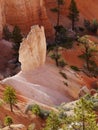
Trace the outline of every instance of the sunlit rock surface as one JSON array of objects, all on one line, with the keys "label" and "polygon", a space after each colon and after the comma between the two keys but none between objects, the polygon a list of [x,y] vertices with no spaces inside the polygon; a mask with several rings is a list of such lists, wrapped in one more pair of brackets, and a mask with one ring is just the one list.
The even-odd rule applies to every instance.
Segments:
[{"label": "sunlit rock surface", "polygon": [[40,27],[36,25],[37,26],[34,26],[32,27],[30,32],[27,37],[28,38],[25,38],[21,44],[19,52],[19,60],[21,63],[21,68],[23,72],[27,72],[31,71],[40,66],[44,64],[45,63],[46,55],[46,41],[45,37],[44,28],[42,27]]}]

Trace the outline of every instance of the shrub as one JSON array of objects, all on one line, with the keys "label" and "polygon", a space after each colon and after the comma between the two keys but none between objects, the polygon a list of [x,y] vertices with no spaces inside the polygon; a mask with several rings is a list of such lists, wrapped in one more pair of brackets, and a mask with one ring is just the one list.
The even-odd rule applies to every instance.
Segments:
[{"label": "shrub", "polygon": [[60,59],[61,55],[59,54],[55,54],[57,55],[53,54],[50,56],[53,60],[58,59]]},{"label": "shrub", "polygon": [[74,66],[70,66],[71,68],[72,69],[76,71],[80,71],[78,67]]},{"label": "shrub", "polygon": [[13,122],[12,118],[10,116],[6,116],[4,120],[5,125],[9,126],[10,128],[10,126]]},{"label": "shrub", "polygon": [[50,112],[46,110],[40,108],[39,105],[35,104],[32,106],[32,110],[33,114],[37,115],[38,116],[42,119],[46,119],[49,115]]},{"label": "shrub", "polygon": [[68,116],[67,115],[65,111],[61,111],[63,112],[60,112],[59,117],[60,119],[64,119]]},{"label": "shrub", "polygon": [[47,119],[48,115],[49,117],[50,112],[45,110],[41,109],[39,115],[40,118],[43,119]]},{"label": "shrub", "polygon": [[67,77],[65,73],[63,72],[59,72],[62,76],[63,78],[67,79]]},{"label": "shrub", "polygon": [[63,68],[64,67],[67,65],[64,60],[60,60],[58,64],[59,64],[59,66]]},{"label": "shrub", "polygon": [[90,22],[89,20],[84,20],[84,25],[87,30],[93,33],[97,33],[98,25],[98,21],[95,19]]},{"label": "shrub", "polygon": [[40,113],[40,109],[39,105],[35,104],[34,104],[32,108],[32,113],[36,115],[39,115]]},{"label": "shrub", "polygon": [[52,49],[53,51],[56,46],[55,44],[54,44],[48,44],[47,46],[47,50],[49,53]]},{"label": "shrub", "polygon": [[53,110],[49,115],[49,116],[46,121],[46,125],[44,129],[45,130],[56,130],[60,129],[60,127],[61,123],[57,113],[56,114]]},{"label": "shrub", "polygon": [[65,37],[65,38],[60,44],[60,46],[66,48],[67,49],[71,49],[73,46],[73,38],[69,37]]},{"label": "shrub", "polygon": [[59,64],[59,60],[61,56],[62,55],[58,54],[58,48],[57,51],[53,53],[50,57],[54,60],[55,60],[56,65],[58,68]]}]

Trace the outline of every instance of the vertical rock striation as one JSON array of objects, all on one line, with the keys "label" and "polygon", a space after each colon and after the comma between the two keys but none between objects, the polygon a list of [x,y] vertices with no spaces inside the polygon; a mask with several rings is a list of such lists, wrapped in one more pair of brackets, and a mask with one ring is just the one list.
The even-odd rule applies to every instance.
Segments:
[{"label": "vertical rock striation", "polygon": [[4,3],[5,5],[4,0],[0,0],[0,39],[2,37],[3,27],[5,23],[5,19],[4,8]]},{"label": "vertical rock striation", "polygon": [[21,68],[23,72],[29,72],[42,65],[45,63],[46,53],[46,41],[44,32],[44,28],[43,27],[39,27],[37,24],[35,27],[34,25],[31,29],[31,30],[26,39],[25,38],[21,44],[19,52],[19,60],[21,63]]},{"label": "vertical rock striation", "polygon": [[45,28],[46,33],[47,37],[53,34],[52,26],[47,16],[46,8],[44,2],[44,0],[17,0],[19,1],[15,0],[5,0],[5,3],[6,7],[5,5],[6,17],[6,22],[9,24],[14,25],[18,25],[24,32],[28,32],[30,31],[30,27],[33,25],[40,24],[38,25],[43,25]]}]

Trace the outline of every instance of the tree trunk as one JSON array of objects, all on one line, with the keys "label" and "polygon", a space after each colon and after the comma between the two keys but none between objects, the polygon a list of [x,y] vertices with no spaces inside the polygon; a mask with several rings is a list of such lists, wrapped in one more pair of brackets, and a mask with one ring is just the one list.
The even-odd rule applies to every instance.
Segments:
[{"label": "tree trunk", "polygon": [[10,109],[12,113],[13,111],[13,107],[11,102],[10,104]]},{"label": "tree trunk", "polygon": [[59,66],[58,63],[58,46],[56,44],[55,53],[55,58],[56,66],[58,67]]},{"label": "tree trunk", "polygon": [[87,57],[86,61],[86,65],[89,72],[90,70],[89,61],[89,57]]},{"label": "tree trunk", "polygon": [[57,58],[55,59],[56,65],[58,68],[58,59]]},{"label": "tree trunk", "polygon": [[89,49],[87,45],[85,45],[85,49],[86,55],[85,53],[86,57],[86,65],[89,72],[90,70],[89,62],[90,60],[89,53]]}]

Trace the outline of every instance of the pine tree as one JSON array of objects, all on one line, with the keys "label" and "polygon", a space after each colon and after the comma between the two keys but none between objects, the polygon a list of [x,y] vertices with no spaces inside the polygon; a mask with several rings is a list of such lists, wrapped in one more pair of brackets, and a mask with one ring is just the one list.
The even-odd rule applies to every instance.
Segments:
[{"label": "pine tree", "polygon": [[6,24],[3,29],[3,35],[5,40],[9,41],[12,37],[12,35],[10,31],[9,30],[8,26]]},{"label": "pine tree", "polygon": [[60,30],[62,26],[60,26],[60,7],[64,4],[64,0],[56,0],[57,4],[57,7],[51,9],[52,12],[57,13],[57,22],[55,26],[54,25],[55,33],[55,40],[54,41],[56,46],[54,50],[54,55],[53,53],[55,61],[56,62],[56,66],[60,65],[59,64],[59,60],[58,62],[59,58],[58,55],[59,57],[58,50],[58,39]]},{"label": "pine tree", "polygon": [[55,42],[57,45],[57,40],[58,34],[60,30],[60,7],[64,4],[64,0],[56,0],[57,4],[57,7],[51,9],[52,12],[57,13],[57,22],[55,26],[54,25],[55,33]]},{"label": "pine tree", "polygon": [[50,10],[53,11],[51,12],[57,13],[57,21],[56,26],[59,26],[60,24],[60,9],[61,5],[65,4],[64,3],[64,0],[56,0],[57,2],[57,7],[56,7]]},{"label": "pine tree", "polygon": [[82,98],[76,103],[76,106],[74,110],[75,113],[74,120],[76,123],[73,123],[73,126],[74,130],[77,130],[77,129],[74,129],[78,127],[78,129],[79,130],[97,130],[98,128],[97,122],[96,121],[97,117],[94,111],[93,112],[93,107],[94,107],[93,103],[90,99]]},{"label": "pine tree", "polygon": [[12,87],[8,86],[8,88],[7,86],[4,92],[4,101],[10,105],[10,109],[12,113],[13,111],[13,104],[14,106],[17,102],[17,99],[15,91]]},{"label": "pine tree", "polygon": [[9,126],[10,129],[10,126],[13,122],[12,118],[10,116],[6,116],[4,120],[5,125]]},{"label": "pine tree", "polygon": [[44,129],[45,130],[58,130],[60,127],[61,122],[60,121],[58,117],[57,113],[56,113],[52,111],[49,115],[49,116],[46,121],[46,125]]},{"label": "pine tree", "polygon": [[13,42],[16,43],[21,43],[22,41],[22,36],[20,28],[17,26],[15,26],[13,31],[12,34]]},{"label": "pine tree", "polygon": [[22,37],[23,39],[20,28],[17,26],[15,26],[13,31],[12,34],[13,44],[13,48],[15,52],[14,57],[15,55],[17,61],[18,63],[19,51],[20,44],[22,41]]},{"label": "pine tree", "polygon": [[94,60],[96,53],[97,55],[98,50],[96,45],[93,41],[89,40],[88,36],[84,36],[78,39],[79,43],[80,42],[83,49],[82,53],[83,52],[82,56],[81,54],[80,57],[84,59],[86,64],[87,70],[90,71],[96,68],[97,66]]},{"label": "pine tree", "polygon": [[71,20],[72,24],[72,30],[76,29],[75,28],[75,24],[78,20],[79,22],[79,13],[75,0],[71,0],[70,6],[69,7],[69,11],[68,18]]}]

